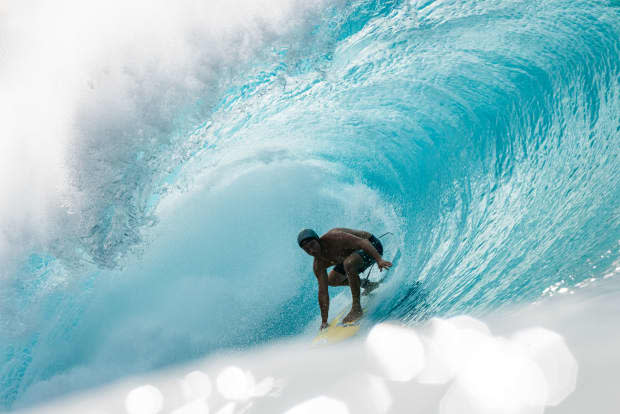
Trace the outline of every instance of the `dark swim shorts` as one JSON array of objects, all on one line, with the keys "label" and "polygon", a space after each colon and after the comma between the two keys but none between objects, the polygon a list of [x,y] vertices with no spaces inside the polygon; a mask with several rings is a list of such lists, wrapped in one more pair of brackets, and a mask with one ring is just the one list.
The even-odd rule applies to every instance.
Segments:
[{"label": "dark swim shorts", "polygon": [[[363,262],[363,266],[360,271],[360,273],[364,271],[374,263],[375,263],[375,259],[363,250],[361,249],[354,252],[357,253],[362,257]],[[383,253],[383,247],[379,239],[372,235],[368,240],[375,248],[381,256]],[[346,275],[343,263],[339,263],[332,269],[341,274]]]}]

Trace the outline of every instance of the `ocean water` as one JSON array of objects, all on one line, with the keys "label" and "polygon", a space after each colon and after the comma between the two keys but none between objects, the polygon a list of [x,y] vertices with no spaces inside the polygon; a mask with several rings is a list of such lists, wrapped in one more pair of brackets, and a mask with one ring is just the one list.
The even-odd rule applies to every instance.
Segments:
[{"label": "ocean water", "polygon": [[[297,231],[308,226],[322,233],[333,227],[358,228],[384,234],[385,258],[398,260],[368,317],[369,325],[388,320],[416,328],[433,319],[464,315],[486,318],[508,308],[531,305],[554,295],[574,295],[586,288],[601,298],[620,271],[620,5],[617,1],[314,1],[137,1],[67,2],[7,2],[0,7],[0,324],[0,408],[8,412],[135,375],[227,351],[253,352],[254,346],[303,337],[318,328],[316,289],[310,258],[296,246]],[[346,303],[346,290],[332,289],[333,303]]]}]

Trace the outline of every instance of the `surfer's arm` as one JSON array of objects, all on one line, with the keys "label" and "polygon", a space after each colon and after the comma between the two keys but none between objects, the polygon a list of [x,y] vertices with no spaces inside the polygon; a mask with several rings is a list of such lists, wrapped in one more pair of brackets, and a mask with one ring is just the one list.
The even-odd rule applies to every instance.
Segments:
[{"label": "surfer's arm", "polygon": [[318,282],[318,300],[320,308],[322,320],[323,324],[326,324],[328,319],[329,302],[328,283],[328,278],[325,266],[315,260],[313,267],[314,272]]},{"label": "surfer's arm", "polygon": [[382,260],[382,256],[370,242],[369,240],[365,239],[360,239],[358,242],[358,246],[374,258],[377,263],[380,263]]},{"label": "surfer's arm", "polygon": [[342,231],[334,231],[333,233],[329,232],[324,237],[329,237],[339,242],[344,248],[350,248],[355,250],[359,249],[363,250],[375,259],[380,271],[385,268],[386,269],[392,266],[393,263],[383,260],[381,255],[368,239],[359,237],[353,234]]},{"label": "surfer's arm", "polygon": [[372,244],[368,239],[362,239],[359,243],[360,247],[367,253],[371,255],[375,260],[380,271],[383,269],[387,269],[391,267],[392,263],[388,261],[383,260],[381,255]]},{"label": "surfer's arm", "polygon": [[343,247],[349,248],[354,250],[361,249],[363,250],[375,259],[378,264],[382,261],[382,257],[368,239],[359,237],[356,235],[343,231],[339,231],[333,233],[332,237],[340,242]]}]

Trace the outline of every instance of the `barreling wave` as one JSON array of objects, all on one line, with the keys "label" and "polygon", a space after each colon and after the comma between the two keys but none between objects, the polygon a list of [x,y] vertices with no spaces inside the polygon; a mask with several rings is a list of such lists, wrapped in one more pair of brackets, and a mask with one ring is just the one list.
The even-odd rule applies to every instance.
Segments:
[{"label": "barreling wave", "polygon": [[[35,188],[54,203],[33,224],[20,218],[23,211],[3,209],[6,244],[20,244],[5,261],[18,264],[3,272],[1,402],[6,408],[201,355],[221,348],[242,347],[300,333],[317,314],[309,262],[294,245],[297,230],[311,225],[320,232],[335,226],[361,227],[377,233],[394,232],[386,242],[386,257],[401,256],[372,318],[413,322],[435,315],[484,314],[505,304],[536,300],[549,285],[575,286],[586,279],[600,277],[618,256],[620,183],[620,11],[616,2],[472,1],[364,1],[306,6],[294,1],[279,3],[278,12],[252,9],[246,16],[218,11],[209,31],[199,23],[211,11],[170,8],[181,23],[137,32],[149,47],[140,53],[128,42],[108,62],[111,42],[95,38],[101,52],[77,68],[76,94],[66,97],[71,128],[63,140],[63,186]],[[120,31],[118,42],[134,37],[134,28]],[[164,32],[152,42],[147,34]]]}]

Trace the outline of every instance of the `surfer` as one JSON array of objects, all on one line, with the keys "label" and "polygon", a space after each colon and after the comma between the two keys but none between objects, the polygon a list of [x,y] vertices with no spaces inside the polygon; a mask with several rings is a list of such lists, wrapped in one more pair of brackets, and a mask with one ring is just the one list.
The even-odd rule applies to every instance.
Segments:
[{"label": "surfer", "polygon": [[[393,264],[382,259],[383,248],[380,240],[369,232],[344,228],[333,228],[320,237],[312,229],[303,229],[298,236],[298,244],[306,253],[314,257],[313,270],[317,279],[319,287],[318,298],[322,320],[321,329],[327,328],[328,324],[329,299],[328,286],[349,286],[352,294],[352,308],[342,322],[349,323],[356,321],[364,314],[360,302],[360,281],[359,274],[376,262],[380,270],[390,268]],[[365,281],[363,288],[367,291],[374,289],[379,283]],[[327,275],[327,268],[331,266],[335,266]]]}]

